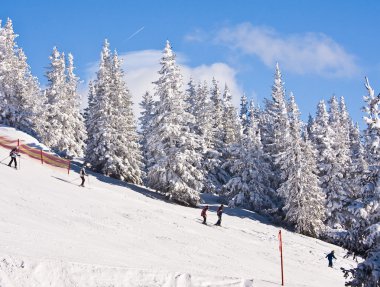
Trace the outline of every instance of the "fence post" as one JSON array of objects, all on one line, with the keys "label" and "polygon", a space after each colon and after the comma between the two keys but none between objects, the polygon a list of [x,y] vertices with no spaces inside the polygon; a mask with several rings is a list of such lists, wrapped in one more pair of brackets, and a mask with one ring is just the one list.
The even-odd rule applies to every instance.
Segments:
[{"label": "fence post", "polygon": [[68,161],[68,175],[70,171],[70,163],[72,162]]},{"label": "fence post", "polygon": [[43,164],[43,152],[41,148],[40,152],[41,164]]},{"label": "fence post", "polygon": [[18,148],[20,144],[20,140],[18,138],[17,143]]}]

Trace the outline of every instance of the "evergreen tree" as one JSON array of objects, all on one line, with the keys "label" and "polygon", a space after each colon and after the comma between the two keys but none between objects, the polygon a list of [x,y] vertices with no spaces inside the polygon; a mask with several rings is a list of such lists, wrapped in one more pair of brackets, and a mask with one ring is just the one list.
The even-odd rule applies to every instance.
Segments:
[{"label": "evergreen tree", "polygon": [[100,65],[94,87],[95,93],[90,108],[90,115],[88,124],[89,128],[89,137],[92,141],[88,143],[86,157],[87,161],[91,163],[95,170],[99,171],[106,175],[133,183],[138,184],[142,184],[142,157],[132,109],[132,105],[131,96],[124,80],[124,72],[121,67],[121,63],[116,52],[112,55],[109,49],[109,42],[106,40],[103,46]]},{"label": "evergreen tree", "polygon": [[248,104],[247,97],[243,94],[240,100],[240,118],[244,134],[247,134],[248,123],[249,113],[248,108]]},{"label": "evergreen tree", "polygon": [[[96,93],[93,81],[91,81],[93,80],[89,81],[88,101],[88,105],[84,110],[84,117],[86,129],[86,131],[88,131],[90,127],[91,117],[90,109],[91,111],[93,108],[95,95]],[[87,137],[87,142],[89,141]]]},{"label": "evergreen tree", "polygon": [[193,115],[194,115],[194,112],[197,94],[196,92],[196,88],[192,78],[190,78],[190,80],[188,83],[188,89],[186,90],[185,97],[185,102],[187,103],[187,107],[186,111]]},{"label": "evergreen tree", "polygon": [[47,121],[44,127],[43,139],[45,144],[61,155],[67,157],[83,156],[84,143],[86,139],[86,134],[83,117],[80,113],[80,97],[77,91],[78,79],[74,73],[73,57],[69,53],[68,60],[67,68],[64,53],[60,54],[56,47],[50,57],[51,63],[48,71],[46,75],[48,79],[48,86],[45,92],[47,97],[46,112]]},{"label": "evergreen tree", "polygon": [[[355,179],[360,178],[360,174],[361,175],[368,169],[368,165],[366,160],[364,148],[361,138],[360,132],[358,124],[354,125],[354,124],[351,120],[350,129],[349,127],[350,147],[350,151],[352,162],[353,169],[352,170],[353,173],[352,178]],[[354,185],[358,186],[360,184],[358,183]]]},{"label": "evergreen tree", "polygon": [[232,101],[232,97],[229,89],[226,83],[225,88],[223,95],[223,114],[222,118],[223,138],[222,138],[225,148],[232,144],[239,142],[242,132],[241,134],[242,127],[241,129],[241,123],[239,120],[237,112],[231,101]]},{"label": "evergreen tree", "polygon": [[78,156],[82,157],[85,147],[85,141],[87,137],[85,128],[84,119],[80,112],[80,106],[81,98],[77,91],[79,79],[74,73],[73,55],[70,52],[68,55],[68,60],[66,82],[66,107],[65,112],[67,116],[67,121],[63,123],[63,131],[64,145],[60,146],[60,150],[65,152],[65,155],[69,157]]},{"label": "evergreen tree", "polygon": [[352,164],[350,172],[350,188],[351,186],[350,201],[347,210],[347,214],[345,220],[345,226],[347,230],[344,232],[339,232],[335,237],[335,241],[345,246],[349,246],[353,241],[353,236],[351,236],[353,231],[357,232],[363,228],[363,222],[360,211],[363,210],[363,186],[368,176],[368,168],[362,143],[360,139],[360,134],[358,125],[355,126],[351,121],[350,128],[350,153],[352,161]]},{"label": "evergreen tree", "polygon": [[281,179],[281,169],[283,158],[282,156],[284,152],[290,145],[289,128],[289,122],[285,96],[284,84],[283,82],[279,66],[277,63],[276,67],[274,83],[272,87],[272,92],[271,99],[266,101],[266,105],[264,113],[261,118],[261,123],[262,141],[265,154],[266,152],[270,157],[270,162],[272,173],[271,184],[271,188],[277,190],[280,184],[285,179]]},{"label": "evergreen tree", "polygon": [[111,54],[108,41],[105,39],[102,50],[99,68],[96,79],[93,83],[93,90],[90,85],[89,112],[87,127],[88,139],[86,153],[86,161],[92,164],[93,169],[107,173],[107,160],[112,156],[112,152],[109,151],[113,145],[111,137],[113,131],[109,122],[109,115],[111,115],[111,104],[110,100],[111,96],[111,81],[112,63]]},{"label": "evergreen tree", "polygon": [[[311,135],[314,145],[317,151],[317,161],[318,173],[322,188],[326,196],[326,207],[327,223],[330,228],[341,230],[345,230],[347,223],[347,210],[351,202],[352,194],[354,189],[351,183],[350,172],[351,166],[349,154],[349,134],[347,128],[349,118],[343,100],[340,107],[335,97],[332,97],[330,101],[330,110],[327,114],[325,102],[321,100],[317,108],[317,112],[314,123],[312,126]],[[334,237],[334,230],[333,233],[328,235]]]},{"label": "evergreen tree", "polygon": [[309,114],[308,119],[307,125],[306,128],[307,136],[312,142],[314,141],[313,136],[314,132],[313,128],[314,130],[314,118],[310,115],[312,114]]},{"label": "evergreen tree", "polygon": [[219,90],[218,84],[215,78],[213,78],[211,92],[210,90],[211,95],[210,99],[212,104],[211,108],[212,108],[213,119],[212,124],[213,122],[213,131],[214,147],[220,152],[223,148],[223,125],[222,121],[223,113],[223,106],[220,89]]},{"label": "evergreen tree", "polygon": [[350,157],[349,142],[349,126],[350,120],[345,105],[343,96],[341,99],[340,106],[334,96],[330,99],[329,124],[333,132],[332,137],[333,160],[331,162],[331,168],[329,174],[330,178],[326,189],[327,201],[327,210],[328,214],[327,223],[331,228],[345,229],[346,221],[346,217],[345,215],[347,206],[349,205],[353,196],[353,189],[350,181],[351,169],[352,165]]},{"label": "evergreen tree", "polygon": [[259,120],[254,111],[254,105],[251,101],[248,121],[247,134],[243,137],[239,146],[235,145],[231,152],[232,156],[230,171],[233,174],[230,180],[223,187],[223,195],[230,200],[230,205],[235,206],[240,206],[248,208],[264,214],[272,213],[274,208],[275,191],[270,188],[270,175],[271,171],[262,147],[259,125]]},{"label": "evergreen tree", "polygon": [[202,188],[203,176],[201,165],[202,156],[200,152],[200,146],[199,137],[189,129],[188,123],[194,122],[193,117],[190,113],[186,112],[187,107],[182,89],[182,76],[175,61],[175,56],[171,48],[169,41],[167,41],[161,60],[160,78],[155,83],[155,95],[159,100],[154,110],[154,116],[152,120],[152,129],[148,139],[148,144],[149,156],[154,159],[155,164],[149,167],[147,174],[147,178],[149,186],[166,193],[173,200],[188,205],[194,206],[198,204],[199,200],[199,192]]},{"label": "evergreen tree", "polygon": [[[262,118],[264,113],[263,112],[259,107],[258,105],[256,108],[254,101],[252,100],[250,100],[249,105],[247,116],[247,122],[249,126],[251,123],[251,119],[253,119],[257,120],[257,124],[259,129],[261,130],[263,121]],[[247,132],[246,134],[248,134]]]},{"label": "evergreen tree", "polygon": [[[347,111],[347,110],[343,96],[340,100],[340,119],[341,123],[340,128],[341,137],[340,150],[340,155],[339,157],[342,163],[345,176],[343,179],[346,184],[346,192],[351,202],[361,197],[362,183],[362,178],[368,167],[365,158],[365,154],[363,145],[361,141],[359,127],[358,125],[353,123]],[[351,224],[346,220],[346,227],[350,229]]]},{"label": "evergreen tree", "polygon": [[223,133],[223,144],[224,148],[222,149],[223,161],[222,168],[228,176],[226,181],[227,183],[233,173],[231,167],[239,156],[235,153],[241,150],[242,129],[241,122],[235,107],[232,104],[232,97],[229,89],[226,84],[225,87],[222,99],[223,109],[222,123]]},{"label": "evergreen tree", "polygon": [[352,164],[350,149],[350,137],[351,119],[347,110],[345,102],[344,97],[342,96],[339,103],[338,118],[338,126],[335,130],[336,137],[338,136],[337,140],[336,147],[339,151],[337,155],[337,160],[341,167],[343,175],[344,173],[344,178],[349,179],[350,175],[349,175]]},{"label": "evergreen tree", "polygon": [[229,175],[223,167],[226,162],[225,158],[223,154],[226,150],[225,141],[224,143],[225,135],[223,120],[223,116],[224,110],[222,98],[218,83],[215,78],[213,78],[210,93],[210,108],[207,112],[211,115],[207,117],[211,120],[211,131],[207,137],[213,141],[207,146],[211,147],[206,151],[204,163],[207,171],[206,178],[206,182],[204,191],[213,193],[220,192],[222,187],[229,179]]},{"label": "evergreen tree", "polygon": [[367,104],[364,108],[364,110],[368,115],[364,117],[367,127],[364,132],[365,142],[365,147],[367,151],[368,164],[372,166],[380,162],[380,135],[376,127],[380,125],[380,117],[378,111],[378,106],[380,102],[380,96],[376,96],[372,88],[369,83],[368,79],[366,77],[366,81],[365,85],[369,94],[363,98]]},{"label": "evergreen tree", "polygon": [[375,96],[374,91],[370,85],[366,77],[366,86],[368,94],[364,99],[366,103],[366,107],[364,109],[367,114],[364,118],[367,125],[365,132],[366,138],[366,145],[369,150],[369,172],[366,176],[366,182],[362,199],[357,201],[358,203],[352,207],[352,213],[356,215],[357,220],[356,225],[350,231],[350,240],[345,246],[350,250],[362,256],[365,260],[358,264],[356,268],[345,270],[346,277],[351,276],[350,281],[345,285],[359,287],[363,286],[365,287],[380,286],[380,220],[380,175],[379,153],[380,151],[379,143],[380,135],[380,119],[379,121],[380,112],[378,107],[380,100],[379,96]]},{"label": "evergreen tree", "polygon": [[215,192],[220,189],[220,184],[215,174],[217,174],[216,170],[220,167],[220,153],[215,149],[214,130],[213,103],[209,97],[209,90],[206,80],[202,84],[198,84],[196,90],[193,113],[195,120],[195,133],[200,136],[202,148],[202,169],[205,175],[204,179],[202,192]]},{"label": "evergreen tree", "polygon": [[327,112],[325,103],[322,99],[318,104],[315,119],[311,131],[311,135],[310,137],[313,141],[313,143],[317,153],[316,157],[317,161],[317,165],[318,175],[320,180],[321,186],[325,194],[328,194],[329,190],[329,184],[331,180],[332,170],[332,166],[335,159],[333,148],[333,131],[329,123],[329,116]]},{"label": "evergreen tree", "polygon": [[132,97],[130,92],[126,85],[124,78],[124,72],[121,67],[121,62],[116,52],[115,51],[112,61],[112,71],[111,75],[112,81],[112,91],[111,106],[116,109],[110,116],[111,125],[114,127],[114,143],[113,166],[108,167],[107,173],[111,174],[120,179],[131,183],[140,184],[142,183],[142,175],[143,159],[141,153],[141,149],[137,132],[137,126],[134,119]]},{"label": "evergreen tree", "polygon": [[149,163],[148,148],[148,144],[147,139],[151,131],[152,120],[154,115],[153,112],[155,104],[155,103],[151,94],[147,91],[143,96],[143,99],[140,105],[142,109],[141,116],[139,119],[140,120],[141,132],[141,141],[142,151],[144,159],[145,169],[146,169],[153,163]]},{"label": "evergreen tree", "polygon": [[198,84],[196,91],[193,111],[193,115],[195,119],[195,132],[203,138],[203,142],[206,149],[213,149],[214,147],[212,128],[213,128],[212,117],[213,119],[212,110],[212,105],[209,98],[209,89],[206,81],[204,81],[203,84]]},{"label": "evergreen tree", "polygon": [[46,99],[47,97],[46,108],[46,121],[44,128],[43,140],[46,145],[57,152],[63,152],[62,147],[62,141],[65,140],[64,135],[64,125],[67,120],[69,120],[67,115],[65,112],[69,108],[67,105],[67,98],[66,94],[67,90],[66,79],[66,66],[64,53],[60,54],[60,53],[55,46],[50,57],[50,66],[46,74],[48,85],[45,91]]},{"label": "evergreen tree", "polygon": [[289,223],[295,226],[297,232],[315,237],[319,235],[322,229],[324,216],[324,196],[318,182],[318,178],[315,173],[316,166],[314,153],[309,140],[303,141],[301,134],[301,123],[299,119],[300,114],[293,95],[291,95],[288,109],[290,117],[290,136],[293,143],[285,150],[281,164],[282,176],[285,181],[281,185],[278,191],[283,198],[284,205],[283,209],[285,213],[285,220]]},{"label": "evergreen tree", "polygon": [[39,88],[39,84],[36,78],[32,76],[29,65],[26,63],[27,59],[22,49],[18,47],[15,40],[18,36],[14,33],[12,21],[9,18],[3,28],[0,21],[0,122],[16,128],[38,137],[41,137],[41,130],[44,120],[43,107],[44,98]]}]

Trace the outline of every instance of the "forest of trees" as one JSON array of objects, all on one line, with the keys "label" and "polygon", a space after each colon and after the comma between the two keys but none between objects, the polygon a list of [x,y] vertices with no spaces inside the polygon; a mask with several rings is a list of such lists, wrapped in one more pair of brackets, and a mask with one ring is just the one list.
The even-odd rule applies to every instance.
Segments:
[{"label": "forest of trees", "polygon": [[362,256],[365,260],[352,270],[344,270],[349,286],[380,286],[380,96],[376,95],[367,78],[364,83],[367,93],[364,102],[366,128],[360,132],[358,124],[353,122],[347,110],[344,98],[332,96],[328,102],[321,100],[316,106],[316,115],[310,115],[307,124],[301,121],[295,94],[286,95],[280,67],[276,64],[272,89],[262,108],[242,94],[240,108],[233,107],[231,93],[226,83],[222,88],[216,78],[211,83],[190,81],[185,85],[174,53],[168,40],[163,51],[153,93],[147,91],[142,97],[139,125],[134,114],[131,94],[127,86],[128,79],[121,67],[121,61],[116,51],[111,52],[109,42],[104,42],[95,79],[89,84],[88,106],[82,113],[73,56],[59,51],[54,47],[50,56],[50,63],[46,71],[47,87],[41,90],[38,80],[32,75],[23,50],[17,45],[12,23],[10,19],[0,29],[0,123],[22,130],[36,137],[53,151],[66,158],[80,157],[96,171],[134,184],[145,185],[162,193],[172,200],[184,205],[195,206],[200,202],[200,193],[217,193],[228,205],[243,207],[268,216],[274,221],[300,233],[341,245],[354,254]]}]

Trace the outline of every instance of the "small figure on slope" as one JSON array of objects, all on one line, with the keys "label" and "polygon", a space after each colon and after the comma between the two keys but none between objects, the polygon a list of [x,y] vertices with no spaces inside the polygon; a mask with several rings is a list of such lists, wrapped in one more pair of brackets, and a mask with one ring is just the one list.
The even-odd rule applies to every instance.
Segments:
[{"label": "small figure on slope", "polygon": [[215,224],[216,226],[220,226],[221,224],[222,219],[223,207],[224,207],[223,204],[221,204],[217,211],[218,220]]},{"label": "small figure on slope", "polygon": [[327,253],[326,258],[328,258],[329,265],[327,266],[330,267],[332,268],[333,266],[333,258],[336,259],[337,259],[334,255],[334,251],[335,250],[331,251],[332,252],[328,254]]},{"label": "small figure on slope", "polygon": [[208,205],[206,205],[202,210],[201,215],[203,218],[203,224],[207,224],[206,222],[207,216],[206,211],[207,213],[208,207]]},{"label": "small figure on slope", "polygon": [[85,176],[89,176],[88,175],[85,170],[85,166],[81,166],[83,167],[81,168],[79,174],[82,181],[80,185],[82,187],[84,187],[85,180]]},{"label": "small figure on slope", "polygon": [[17,170],[17,162],[16,157],[19,156],[20,156],[18,152],[19,152],[19,148],[17,147],[16,147],[12,149],[10,153],[11,160],[8,165],[8,166],[12,166],[10,165],[14,162],[15,167]]}]

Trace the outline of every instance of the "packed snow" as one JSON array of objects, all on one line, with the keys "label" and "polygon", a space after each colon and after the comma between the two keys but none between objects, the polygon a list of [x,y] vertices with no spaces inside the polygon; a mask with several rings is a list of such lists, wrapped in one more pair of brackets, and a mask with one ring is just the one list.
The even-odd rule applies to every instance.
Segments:
[{"label": "packed snow", "polygon": [[[21,169],[8,168],[8,158],[0,166],[1,201],[0,208],[0,286],[66,286],[266,286],[281,286],[279,245],[277,236],[279,229],[261,216],[246,210],[226,208],[223,216],[222,227],[213,226],[217,219],[215,212],[219,205],[218,198],[210,195],[202,197],[209,205],[208,226],[201,224],[200,209],[185,207],[168,202],[161,196],[153,191],[140,186],[132,185],[91,172],[84,188],[79,187],[78,165],[68,176],[66,172],[42,164],[38,161],[21,155]],[[285,286],[344,286],[344,279],[339,267],[354,267],[355,262],[343,258],[345,250],[319,240],[283,230]],[[30,144],[39,145],[34,139],[11,128],[1,127],[0,134],[15,139],[19,138]],[[326,254],[335,249],[337,259],[333,269],[327,267]],[[3,159],[9,154],[9,150],[0,147],[0,155]]]}]

